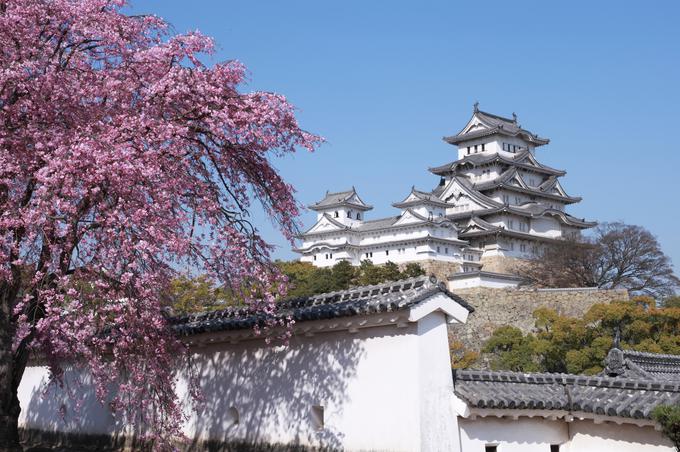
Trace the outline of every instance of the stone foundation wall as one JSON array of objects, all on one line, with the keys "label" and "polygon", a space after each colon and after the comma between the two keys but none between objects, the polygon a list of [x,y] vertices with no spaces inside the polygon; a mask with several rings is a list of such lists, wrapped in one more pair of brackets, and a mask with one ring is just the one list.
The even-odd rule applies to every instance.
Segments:
[{"label": "stone foundation wall", "polygon": [[[469,315],[466,325],[455,324],[449,325],[449,331],[452,338],[461,341],[468,350],[480,351],[484,343],[498,327],[505,325],[513,325],[526,333],[532,331],[534,327],[533,312],[540,307],[552,308],[562,315],[580,317],[593,305],[599,303],[607,303],[617,300],[628,300],[629,296],[627,290],[571,289],[496,289],[479,287],[454,291],[475,308],[474,312]],[[480,359],[480,367],[485,367]]]},{"label": "stone foundation wall", "polygon": [[[457,273],[461,271],[461,267],[458,263],[430,260],[424,261],[413,261],[422,267],[426,275],[433,275],[440,281],[447,281],[449,276],[454,273]],[[407,263],[400,265],[401,269],[407,265]]]},{"label": "stone foundation wall", "polygon": [[510,274],[517,274],[519,268],[525,260],[517,258],[501,256],[491,256],[489,257],[484,257],[479,261],[482,265],[482,271]]}]

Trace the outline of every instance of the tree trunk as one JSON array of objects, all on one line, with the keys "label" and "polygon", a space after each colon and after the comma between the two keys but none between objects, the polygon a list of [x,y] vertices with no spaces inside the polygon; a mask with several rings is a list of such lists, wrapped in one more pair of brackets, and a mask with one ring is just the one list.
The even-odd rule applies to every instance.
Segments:
[{"label": "tree trunk", "polygon": [[17,393],[18,387],[18,383],[15,379],[15,363],[11,348],[12,338],[3,327],[2,329],[0,343],[0,451],[18,451],[22,449],[19,443],[18,426],[18,419],[20,412],[20,406]]},{"label": "tree trunk", "polygon": [[17,393],[23,370],[17,361],[12,349],[12,345],[14,334],[14,329],[12,310],[17,292],[16,287],[0,283],[0,451],[22,451],[19,441],[18,428],[18,419],[20,411],[20,406]]}]

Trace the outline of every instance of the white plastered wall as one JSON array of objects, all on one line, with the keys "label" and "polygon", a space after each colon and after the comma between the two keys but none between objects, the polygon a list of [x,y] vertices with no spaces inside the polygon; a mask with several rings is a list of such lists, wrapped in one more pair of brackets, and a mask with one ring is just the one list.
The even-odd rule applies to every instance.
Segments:
[{"label": "white plastered wall", "polygon": [[501,418],[477,418],[473,419],[459,419],[459,430],[462,452],[484,452],[487,445],[497,445],[497,452],[550,452],[550,444],[562,444],[568,441],[568,432],[566,423],[546,420],[541,418],[520,418],[516,420]]},{"label": "white plastered wall", "polygon": [[485,446],[496,445],[498,452],[550,452],[550,445],[559,445],[560,452],[671,452],[675,450],[667,439],[661,433],[650,426],[640,426],[630,423],[619,424],[612,422],[596,423],[592,420],[586,419],[567,422],[561,418],[551,420],[538,417],[501,418],[493,417],[459,418],[459,427],[462,452],[485,452]]},{"label": "white plastered wall", "polygon": [[[442,293],[421,302],[416,308],[397,314],[402,319],[392,324],[356,329],[345,329],[294,335],[288,346],[269,346],[261,339],[241,340],[235,343],[224,342],[192,347],[194,363],[201,383],[204,401],[197,414],[186,409],[190,415],[183,432],[190,438],[221,440],[245,440],[335,447],[347,450],[430,451],[449,450],[456,444],[456,417],[451,407],[453,391],[449,357],[445,311],[464,322],[468,312]],[[63,390],[53,387],[42,397],[48,369],[41,367],[29,367],[20,386],[19,395],[22,408],[20,424],[25,427],[54,431],[105,434],[120,432],[109,412],[97,402],[89,385],[75,388],[86,396],[80,412],[73,411],[73,403]],[[304,323],[315,328],[366,320],[369,325],[386,318],[386,314]],[[185,374],[181,374],[177,392],[185,407],[189,406]],[[323,428],[313,415],[323,408]],[[63,420],[60,413],[65,407],[67,415]]]}]

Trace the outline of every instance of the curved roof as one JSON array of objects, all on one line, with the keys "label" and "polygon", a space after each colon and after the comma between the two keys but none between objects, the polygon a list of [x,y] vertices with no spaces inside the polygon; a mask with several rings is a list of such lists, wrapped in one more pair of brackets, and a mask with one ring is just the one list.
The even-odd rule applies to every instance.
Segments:
[{"label": "curved roof", "polygon": [[454,371],[454,392],[470,406],[479,409],[548,410],[557,410],[569,413],[577,412],[637,419],[650,419],[651,412],[656,406],[664,404],[680,404],[680,382],[660,382],[656,380],[618,378],[564,374],[475,371],[470,370]]},{"label": "curved roof", "polygon": [[680,356],[676,355],[660,354],[627,350],[622,350],[618,348],[612,348],[609,353],[605,361],[605,369],[602,375],[632,378],[643,378],[653,380],[674,381],[680,383]]},{"label": "curved roof", "polygon": [[454,392],[472,407],[477,409],[548,410],[558,410],[569,413],[577,412],[637,419],[650,419],[650,414],[657,405],[680,405],[680,356],[623,350],[612,347],[605,361],[605,370],[598,376],[571,375],[567,374],[472,371],[454,371]]},{"label": "curved roof", "polygon": [[323,210],[335,207],[346,206],[350,206],[359,210],[369,210],[374,207],[363,202],[358,195],[354,187],[350,190],[332,193],[327,191],[323,199],[307,207],[313,210]]},{"label": "curved roof", "polygon": [[[519,137],[537,146],[543,145],[549,143],[549,139],[540,137],[521,127],[517,122],[517,118],[514,114],[512,119],[479,110],[475,104],[473,115],[466,126],[457,134],[452,136],[444,137],[445,142],[456,145],[463,142],[482,137],[498,134],[509,136]],[[465,133],[471,123],[476,120],[485,127],[481,129]]]},{"label": "curved roof", "polygon": [[287,319],[299,322],[347,317],[370,314],[405,310],[415,306],[426,299],[438,293],[443,293],[470,312],[475,310],[460,297],[450,292],[433,277],[422,276],[398,281],[392,281],[377,285],[354,287],[347,290],[285,300],[277,303],[275,313],[268,315],[258,313],[247,307],[231,307],[223,310],[175,317],[169,319],[172,328],[181,336],[223,331],[250,329],[258,325],[263,326],[268,319],[282,320]]},{"label": "curved roof", "polygon": [[418,205],[428,204],[442,207],[446,207],[449,205],[432,192],[427,192],[418,190],[412,187],[411,191],[407,197],[403,201],[391,204],[395,207],[400,208],[405,208]]},{"label": "curved roof", "polygon": [[520,167],[525,169],[547,174],[561,176],[565,175],[566,171],[556,169],[539,163],[533,158],[530,159],[532,163],[524,163],[529,157],[533,157],[529,151],[525,150],[510,157],[501,154],[497,152],[491,153],[473,154],[467,155],[463,158],[440,166],[429,168],[429,171],[438,175],[447,175],[455,171],[460,167],[467,164],[474,166],[478,166],[495,163],[500,163]]},{"label": "curved roof", "polygon": [[[492,180],[473,185],[474,189],[480,191],[486,191],[498,188],[504,188],[523,193],[558,200],[565,203],[574,203],[579,202],[582,198],[548,192],[554,185],[546,184],[543,189],[539,187],[532,187],[528,185],[522,180],[515,167],[510,167],[496,178]],[[520,185],[515,185],[509,182],[518,177]],[[552,181],[550,178],[548,180]]]}]

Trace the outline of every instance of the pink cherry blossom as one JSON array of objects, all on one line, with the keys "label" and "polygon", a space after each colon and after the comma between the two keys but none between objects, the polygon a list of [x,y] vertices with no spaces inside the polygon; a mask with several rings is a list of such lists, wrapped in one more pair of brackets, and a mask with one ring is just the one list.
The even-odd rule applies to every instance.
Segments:
[{"label": "pink cherry blossom", "polygon": [[302,148],[313,150],[321,139],[299,128],[293,108],[281,94],[241,91],[246,69],[236,61],[205,65],[213,51],[213,41],[197,32],[172,36],[165,21],[153,16],[123,15],[124,0],[0,0],[0,445],[15,442],[19,409],[16,391],[30,354],[37,353],[49,363],[55,382],[60,381],[65,365],[85,365],[93,376],[97,396],[126,422],[151,432],[159,449],[181,433],[182,411],[174,392],[176,369],[183,364],[182,344],[167,329],[159,294],[178,269],[192,269],[243,292],[252,309],[272,313],[275,294],[284,290],[284,279],[269,265],[271,248],[260,236],[248,213],[258,202],[291,241],[300,211],[291,186],[280,177],[270,160]]}]

